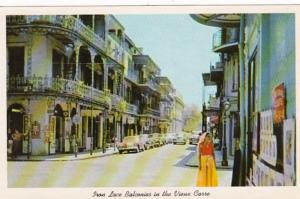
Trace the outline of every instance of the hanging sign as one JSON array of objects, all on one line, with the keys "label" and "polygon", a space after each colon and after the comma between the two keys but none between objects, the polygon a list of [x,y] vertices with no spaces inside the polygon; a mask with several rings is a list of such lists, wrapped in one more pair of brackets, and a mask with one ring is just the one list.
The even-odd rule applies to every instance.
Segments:
[{"label": "hanging sign", "polygon": [[273,116],[273,120],[274,124],[278,124],[282,122],[285,118],[285,105],[286,107],[285,100],[285,90],[284,85],[283,83],[275,87],[272,93],[273,99],[273,112],[274,112]]}]

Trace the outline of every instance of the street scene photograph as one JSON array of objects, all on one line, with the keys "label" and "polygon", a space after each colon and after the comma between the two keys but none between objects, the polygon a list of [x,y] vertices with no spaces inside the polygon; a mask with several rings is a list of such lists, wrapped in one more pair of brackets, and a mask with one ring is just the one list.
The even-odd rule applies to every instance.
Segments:
[{"label": "street scene photograph", "polygon": [[295,13],[229,13],[127,14],[99,14],[47,15],[6,15],[6,103],[7,183],[8,188],[125,187],[173,187],[296,186],[296,94]]}]

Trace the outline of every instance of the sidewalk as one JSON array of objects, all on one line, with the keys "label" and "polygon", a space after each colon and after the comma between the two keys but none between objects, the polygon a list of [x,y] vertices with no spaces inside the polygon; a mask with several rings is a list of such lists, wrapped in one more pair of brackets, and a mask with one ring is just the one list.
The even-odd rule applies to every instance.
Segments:
[{"label": "sidewalk", "polygon": [[[233,157],[230,157],[230,156],[226,159],[228,159],[228,166],[222,166],[222,151],[215,151],[216,161],[216,167],[217,169],[221,169],[232,170],[233,168]],[[190,153],[192,153],[192,154],[185,164],[186,166],[197,167],[198,167],[198,161],[197,152],[195,151]]]},{"label": "sidewalk", "polygon": [[11,157],[8,157],[8,161],[70,161],[83,160],[87,159],[103,157],[116,154],[118,153],[118,150],[113,148],[107,148],[105,153],[102,152],[102,149],[100,150],[93,151],[93,153],[91,156],[89,151],[81,152],[77,154],[77,156],[76,158],[74,153],[62,154],[47,155],[41,156],[30,156],[29,160],[28,158],[27,160],[27,155],[20,155],[16,158],[12,159]]}]

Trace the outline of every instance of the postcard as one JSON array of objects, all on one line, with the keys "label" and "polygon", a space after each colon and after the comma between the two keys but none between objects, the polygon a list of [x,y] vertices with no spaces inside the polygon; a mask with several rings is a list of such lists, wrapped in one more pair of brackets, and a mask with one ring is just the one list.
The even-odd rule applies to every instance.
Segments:
[{"label": "postcard", "polygon": [[3,90],[3,113],[1,162],[2,167],[1,198],[96,198],[211,198],[230,197],[259,198],[261,194],[275,197],[277,193],[283,193],[292,198],[296,197],[298,176],[297,167],[297,121],[296,90],[298,85],[296,64],[299,60],[296,54],[298,22],[300,6],[201,6],[139,6],[23,7],[1,7],[2,41],[3,46],[1,50]]}]

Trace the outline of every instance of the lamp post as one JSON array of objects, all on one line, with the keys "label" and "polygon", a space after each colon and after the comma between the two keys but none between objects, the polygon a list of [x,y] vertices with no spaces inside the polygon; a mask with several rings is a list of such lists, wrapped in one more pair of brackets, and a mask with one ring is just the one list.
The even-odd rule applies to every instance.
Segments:
[{"label": "lamp post", "polygon": [[74,140],[74,152],[76,158],[77,156],[78,151],[77,136],[77,126],[80,122],[80,117],[77,112],[73,117],[72,119],[75,126],[75,133],[73,138]]},{"label": "lamp post", "polygon": [[90,112],[91,116],[91,133],[90,148],[90,155],[94,154],[93,153],[93,106],[92,102],[93,98],[93,87],[91,87],[91,102],[90,100],[91,104],[91,114]]},{"label": "lamp post", "polygon": [[106,151],[106,141],[107,125],[107,120],[106,122],[108,114],[108,110],[106,108],[103,113],[104,123],[103,136],[102,136],[103,138],[102,143],[103,141],[102,148],[102,152],[105,153]]},{"label": "lamp post", "polygon": [[230,102],[227,100],[226,100],[223,105],[224,105],[224,122],[223,139],[222,158],[222,163],[221,161],[222,166],[228,166],[227,153],[226,136],[226,122],[227,116],[226,114],[230,107]]},{"label": "lamp post", "polygon": [[30,93],[32,89],[32,85],[30,84],[28,85],[27,85],[24,91],[25,91],[25,95],[27,96],[27,115],[28,115],[26,124],[25,128],[27,129],[27,136],[26,134],[27,140],[27,159],[30,159],[30,155],[31,139],[31,121],[30,106],[30,102],[29,91]]}]

